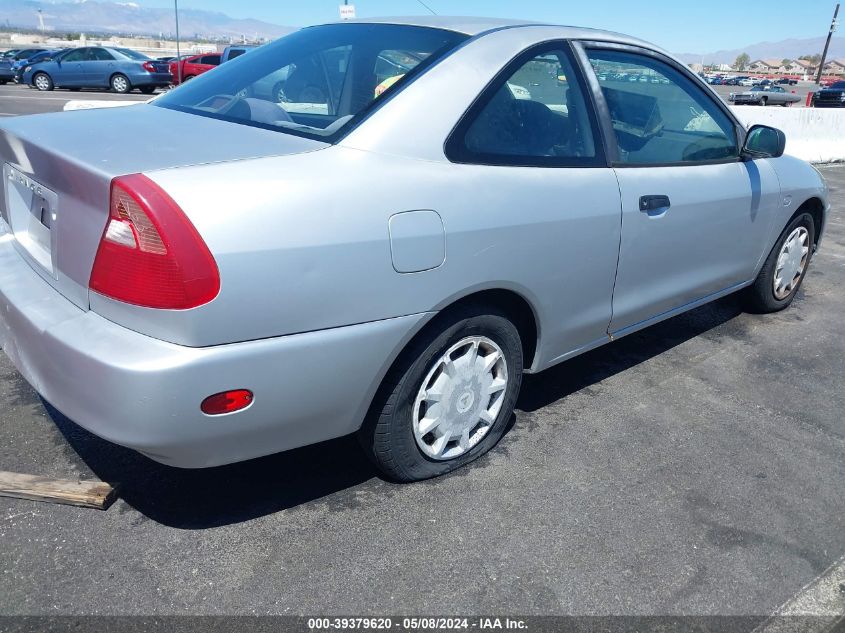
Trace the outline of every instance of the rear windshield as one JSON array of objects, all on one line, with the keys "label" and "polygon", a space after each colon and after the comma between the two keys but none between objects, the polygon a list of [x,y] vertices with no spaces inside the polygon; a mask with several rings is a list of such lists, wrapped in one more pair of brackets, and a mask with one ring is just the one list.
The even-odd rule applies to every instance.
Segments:
[{"label": "rear windshield", "polygon": [[438,29],[396,25],[351,23],[306,28],[253,51],[200,76],[155,100],[153,105],[322,140],[337,138],[356,118],[360,118],[388,94],[398,91],[411,79],[466,39],[466,35]]},{"label": "rear windshield", "polygon": [[841,82],[836,82],[831,85],[830,87],[831,89],[840,90],[845,90],[845,81],[839,81]]},{"label": "rear windshield", "polygon": [[150,58],[146,55],[130,49],[120,48],[112,49],[116,51],[124,56],[134,60],[149,60]]}]

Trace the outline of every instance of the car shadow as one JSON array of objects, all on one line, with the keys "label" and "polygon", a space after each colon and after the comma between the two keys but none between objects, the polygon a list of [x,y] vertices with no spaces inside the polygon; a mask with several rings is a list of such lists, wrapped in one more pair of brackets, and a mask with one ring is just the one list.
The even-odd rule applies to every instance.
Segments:
[{"label": "car shadow", "polygon": [[99,479],[119,486],[118,495],[124,502],[148,518],[169,526],[184,529],[202,529],[242,522],[318,500],[351,488],[376,477],[376,473],[360,449],[353,435],[306,447],[230,465],[204,469],[181,469],[160,464],[133,450],[113,444],[94,435],[77,425],[45,401],[46,410],[70,446]]},{"label": "car shadow", "polygon": [[[159,464],[132,450],[109,443],[84,430],[45,402],[45,408],[72,449],[101,480],[120,485],[119,496],[127,504],[148,518],[168,526],[184,529],[202,529],[242,522],[318,500],[334,499],[334,505],[344,505],[338,494],[364,484],[383,487],[383,495],[393,486],[379,479],[352,435],[302,448],[241,463],[207,469],[185,470]],[[742,312],[736,297],[728,297],[666,321],[601,348],[589,352],[539,374],[526,376],[517,406],[520,411],[534,411],[660,354],[688,340],[728,323],[717,336],[740,335],[744,327],[733,319]]]}]

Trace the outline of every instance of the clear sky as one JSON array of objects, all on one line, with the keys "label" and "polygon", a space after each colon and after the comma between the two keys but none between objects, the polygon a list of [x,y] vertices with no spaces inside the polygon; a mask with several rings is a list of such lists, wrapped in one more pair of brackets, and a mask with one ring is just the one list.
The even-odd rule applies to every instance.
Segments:
[{"label": "clear sky", "polygon": [[[705,53],[741,47],[759,42],[825,36],[837,0],[632,0],[421,0],[440,15],[476,15],[527,19],[615,30],[643,38],[676,53]],[[180,7],[219,11],[236,18],[254,18],[282,25],[299,26],[338,19],[338,0],[179,0]],[[418,0],[349,0],[356,8],[358,17],[417,15],[427,12]],[[133,0],[138,4],[151,7],[172,7],[172,0]],[[841,27],[837,35],[845,35],[845,8],[839,12]]]}]

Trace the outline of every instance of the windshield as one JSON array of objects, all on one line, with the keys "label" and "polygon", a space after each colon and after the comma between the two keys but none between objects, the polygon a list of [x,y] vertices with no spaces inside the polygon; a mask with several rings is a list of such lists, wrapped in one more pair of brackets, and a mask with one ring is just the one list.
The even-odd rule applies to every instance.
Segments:
[{"label": "windshield", "polygon": [[466,39],[466,35],[438,29],[382,24],[347,23],[306,28],[255,50],[191,81],[157,99],[153,105],[243,124],[324,140],[339,136],[347,125],[384,98],[385,93],[398,91],[413,77]]},{"label": "windshield", "polygon": [[122,48],[116,48],[111,50],[113,50],[119,53],[124,56],[134,60],[141,60],[145,61],[151,59],[146,55],[130,49]]},{"label": "windshield", "polygon": [[839,81],[841,82],[836,82],[831,85],[830,87],[831,89],[840,90],[845,90],[845,81]]}]

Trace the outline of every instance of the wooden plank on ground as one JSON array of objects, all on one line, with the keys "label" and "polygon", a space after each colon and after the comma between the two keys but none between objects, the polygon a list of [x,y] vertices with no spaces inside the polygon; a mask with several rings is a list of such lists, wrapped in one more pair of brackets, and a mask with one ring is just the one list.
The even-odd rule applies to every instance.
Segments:
[{"label": "wooden plank on ground", "polygon": [[86,481],[61,480],[38,476],[0,471],[0,496],[11,497],[66,504],[103,510],[107,509],[116,498],[116,489],[107,483],[98,480]]}]

